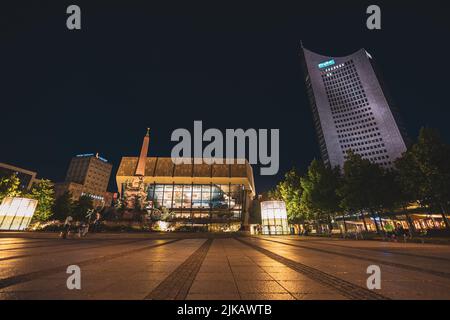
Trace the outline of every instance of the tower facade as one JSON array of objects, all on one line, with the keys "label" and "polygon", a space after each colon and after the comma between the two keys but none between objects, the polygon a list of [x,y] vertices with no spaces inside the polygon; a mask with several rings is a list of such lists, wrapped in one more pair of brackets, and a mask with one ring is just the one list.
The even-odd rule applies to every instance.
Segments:
[{"label": "tower facade", "polygon": [[135,174],[137,176],[144,176],[145,174],[145,165],[148,153],[149,141],[149,132],[150,128],[147,128],[147,132],[145,136],[144,135],[143,143],[141,149],[140,155],[136,169]]},{"label": "tower facade", "polygon": [[89,196],[93,201],[94,207],[110,206],[112,198],[112,195],[107,189],[112,169],[112,164],[98,154],[90,153],[85,154],[79,154],[72,158],[68,169],[66,175],[65,181],[54,185],[55,191],[55,196],[58,197],[68,191],[70,192],[74,201],[78,200],[82,196]]},{"label": "tower facade", "polygon": [[366,50],[361,49],[350,55],[342,57],[333,57],[320,55],[302,47],[303,62],[307,92],[313,115],[314,123],[323,160],[327,165],[343,167],[347,154],[350,150],[375,163],[386,168],[392,167],[395,159],[401,156],[406,150],[405,133],[397,112],[389,96],[371,55]]}]

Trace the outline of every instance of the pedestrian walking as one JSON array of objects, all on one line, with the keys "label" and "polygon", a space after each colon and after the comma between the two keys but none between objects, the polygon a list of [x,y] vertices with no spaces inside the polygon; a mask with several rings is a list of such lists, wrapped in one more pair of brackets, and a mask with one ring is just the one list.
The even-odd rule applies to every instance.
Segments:
[{"label": "pedestrian walking", "polygon": [[93,225],[92,232],[97,232],[99,231],[99,227],[101,222],[100,219],[101,221],[101,216],[100,212],[97,211],[96,214],[95,221],[94,219]]},{"label": "pedestrian walking", "polygon": [[408,233],[401,223],[397,223],[397,236],[399,237],[403,237],[404,242],[406,243],[407,237],[408,237]]},{"label": "pedestrian walking", "polygon": [[66,217],[63,227],[63,229],[60,234],[60,237],[64,239],[66,239],[68,235],[69,235],[71,230],[71,226],[73,222],[73,218],[70,215]]}]

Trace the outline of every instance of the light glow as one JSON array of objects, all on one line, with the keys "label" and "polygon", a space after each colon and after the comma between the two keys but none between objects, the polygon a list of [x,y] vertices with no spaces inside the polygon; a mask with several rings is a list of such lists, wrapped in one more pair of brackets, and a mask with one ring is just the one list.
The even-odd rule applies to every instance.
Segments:
[{"label": "light glow", "polygon": [[319,69],[321,69],[335,64],[335,63],[334,59],[333,59],[326,61],[318,64]]},{"label": "light glow", "polygon": [[276,235],[289,234],[290,232],[288,225],[287,215],[285,203],[282,201],[263,201],[261,204],[262,233],[265,234]]},{"label": "light glow", "polygon": [[0,230],[23,230],[27,228],[35,211],[38,201],[33,199],[17,197],[5,197],[2,202],[0,206]]}]

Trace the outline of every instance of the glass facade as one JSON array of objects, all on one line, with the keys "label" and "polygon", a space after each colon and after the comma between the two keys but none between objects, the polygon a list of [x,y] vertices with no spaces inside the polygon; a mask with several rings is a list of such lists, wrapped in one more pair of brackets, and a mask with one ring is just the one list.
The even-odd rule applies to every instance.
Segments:
[{"label": "glass facade", "polygon": [[25,230],[28,226],[31,221],[37,205],[38,201],[33,199],[24,198],[16,197],[5,197],[2,202],[0,206],[0,230]]},{"label": "glass facade", "polygon": [[147,202],[146,200],[146,209],[151,213],[159,213],[169,215],[164,219],[171,220],[188,219],[193,221],[207,219],[211,220],[234,221],[241,220],[242,216],[242,212],[245,205],[244,186],[239,184],[157,184],[155,183],[146,185]]},{"label": "glass facade", "polygon": [[287,215],[285,204],[283,201],[262,201],[261,206],[262,234],[271,235],[276,235],[289,234],[290,232],[288,224]]}]

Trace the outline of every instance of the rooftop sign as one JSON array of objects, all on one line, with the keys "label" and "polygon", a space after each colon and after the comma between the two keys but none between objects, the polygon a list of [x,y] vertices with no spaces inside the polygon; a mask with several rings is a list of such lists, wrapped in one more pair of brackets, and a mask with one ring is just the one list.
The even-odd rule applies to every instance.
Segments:
[{"label": "rooftop sign", "polygon": [[98,152],[97,154],[91,153],[88,153],[84,154],[79,154],[75,156],[78,157],[94,157],[94,156],[100,160],[104,162],[108,162],[108,160],[98,155]]},{"label": "rooftop sign", "polygon": [[326,61],[318,64],[318,67],[321,69],[335,64],[335,63],[334,59],[333,59]]}]

